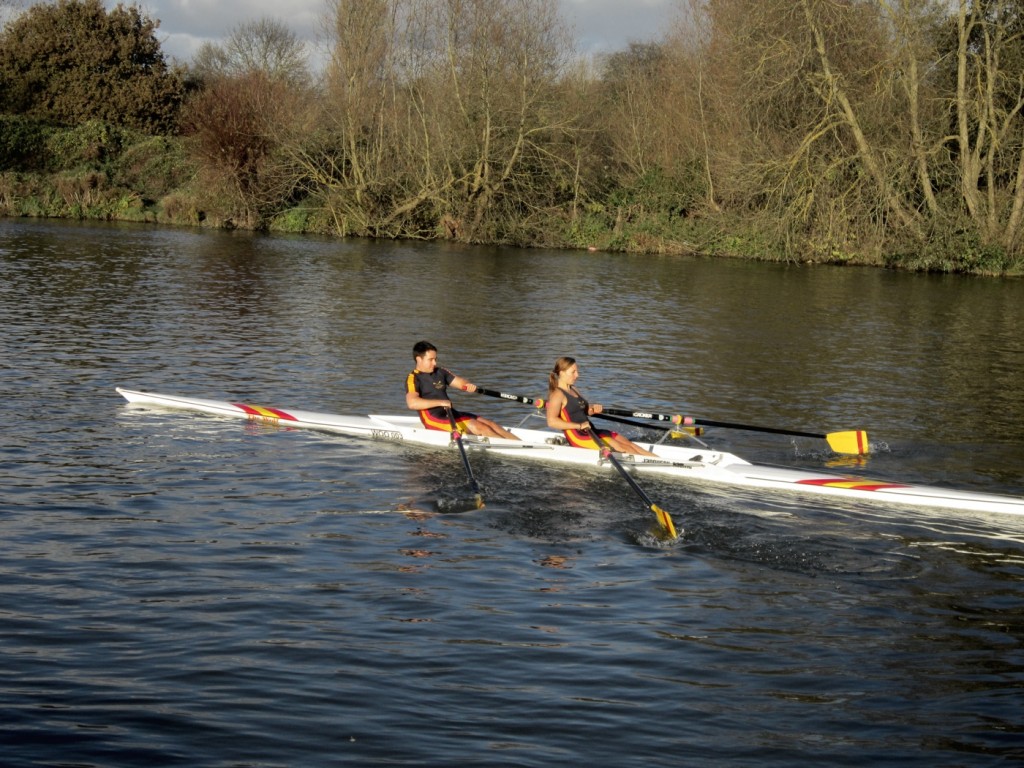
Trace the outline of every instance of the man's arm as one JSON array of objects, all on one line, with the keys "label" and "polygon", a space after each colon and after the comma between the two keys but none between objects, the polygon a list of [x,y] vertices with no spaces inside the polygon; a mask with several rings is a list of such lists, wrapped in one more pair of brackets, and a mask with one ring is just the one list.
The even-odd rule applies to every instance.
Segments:
[{"label": "man's arm", "polygon": [[477,390],[477,386],[461,376],[455,375],[452,381],[451,385],[459,389],[470,392],[474,392]]},{"label": "man's arm", "polygon": [[436,407],[451,407],[452,403],[448,400],[431,400],[423,398],[416,392],[411,391],[406,393],[406,402],[409,409],[418,411]]}]

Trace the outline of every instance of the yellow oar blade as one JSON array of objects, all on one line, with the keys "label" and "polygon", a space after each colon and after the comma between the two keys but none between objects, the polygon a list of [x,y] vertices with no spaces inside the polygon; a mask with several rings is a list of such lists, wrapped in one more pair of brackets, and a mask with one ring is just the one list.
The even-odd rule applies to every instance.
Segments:
[{"label": "yellow oar blade", "polygon": [[651,504],[650,508],[655,514],[658,521],[665,531],[668,536],[672,538],[678,538],[674,524],[670,515],[656,504]]},{"label": "yellow oar blade", "polygon": [[862,455],[869,452],[869,445],[867,431],[859,430],[852,431],[847,431],[830,433],[825,436],[832,450],[838,453],[845,454]]}]

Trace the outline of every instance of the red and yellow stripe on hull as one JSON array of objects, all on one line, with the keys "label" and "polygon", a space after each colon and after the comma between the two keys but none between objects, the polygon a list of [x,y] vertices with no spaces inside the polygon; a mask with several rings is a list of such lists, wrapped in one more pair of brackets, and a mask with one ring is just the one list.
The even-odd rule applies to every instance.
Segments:
[{"label": "red and yellow stripe on hull", "polygon": [[255,420],[269,422],[276,422],[281,420],[290,421],[298,421],[295,417],[285,411],[279,409],[241,403],[234,403],[232,404],[244,411],[251,420]]},{"label": "red and yellow stripe on hull", "polygon": [[904,484],[849,478],[816,478],[818,479],[800,480],[796,483],[800,485],[807,485],[863,491],[878,491],[878,490],[910,487]]},{"label": "red and yellow stripe on hull", "polygon": [[[443,418],[437,418],[427,410],[418,411],[421,421],[426,429],[450,432],[452,431],[451,422],[447,417]],[[461,413],[456,415],[455,420],[461,434],[466,434],[467,430],[466,423],[475,417],[470,414]]]},{"label": "red and yellow stripe on hull", "polygon": [[[591,431],[573,430],[563,430],[569,444],[575,447],[596,450],[600,450],[604,447],[603,443],[599,445]],[[600,436],[606,439],[617,437],[618,433],[608,430],[598,430]]]}]

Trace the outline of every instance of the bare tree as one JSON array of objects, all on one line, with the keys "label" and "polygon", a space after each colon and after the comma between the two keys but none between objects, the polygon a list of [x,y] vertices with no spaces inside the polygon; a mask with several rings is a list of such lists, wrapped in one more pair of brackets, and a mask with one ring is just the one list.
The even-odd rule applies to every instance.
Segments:
[{"label": "bare tree", "polygon": [[942,100],[929,73],[939,54],[933,41],[934,31],[940,27],[946,4],[943,0],[879,0],[879,5],[892,28],[892,57],[888,70],[899,83],[907,102],[907,129],[910,135],[910,145],[918,188],[927,214],[933,218],[941,215],[932,169],[935,156],[942,152],[945,132],[940,110],[933,107]]},{"label": "bare tree", "polygon": [[[820,72],[819,79],[822,89],[821,94],[826,106],[832,107],[853,139],[860,162],[876,186],[879,194],[889,210],[903,226],[916,229],[919,222],[913,210],[907,207],[898,188],[893,185],[883,160],[881,148],[869,137],[861,118],[861,111],[847,87],[842,72],[835,66],[832,47],[826,37],[826,25],[832,21],[840,23],[848,20],[828,16],[827,11],[833,9],[819,0],[800,0],[813,44],[813,49]],[[855,18],[864,19],[863,14],[855,14]],[[844,31],[854,26],[843,24]],[[881,58],[876,52],[877,60]]]},{"label": "bare tree", "polygon": [[333,44],[317,141],[299,146],[303,163],[323,186],[325,199],[340,230],[368,234],[433,237],[439,235],[470,240],[507,238],[511,221],[527,221],[550,195],[540,192],[560,163],[565,174],[560,113],[553,106],[565,41],[553,6],[544,0],[332,0]]},{"label": "bare tree", "polygon": [[242,77],[255,73],[261,73],[272,80],[278,80],[295,85],[305,85],[309,78],[305,46],[295,33],[283,23],[269,18],[262,18],[254,21],[242,23],[233,29],[223,44],[204,43],[193,57],[192,66],[193,73],[202,80],[208,81],[220,77]]},{"label": "bare tree", "polygon": [[956,144],[963,201],[970,217],[980,228],[986,240],[999,242],[1008,249],[1018,247],[1024,215],[1024,153],[1020,112],[1024,107],[1024,23],[1019,4],[1010,0],[993,0],[973,3],[959,0],[956,17],[957,36],[955,113],[956,117]]},{"label": "bare tree", "polygon": [[[228,190],[225,217],[236,225],[251,228],[264,228],[270,216],[290,203],[299,188],[305,185],[305,171],[294,163],[285,148],[289,138],[308,129],[306,118],[312,94],[304,44],[283,23],[266,18],[237,25],[223,45],[205,44],[193,60],[192,69],[202,86],[187,104],[184,125],[191,149],[200,161],[206,178],[214,182],[206,191]],[[209,193],[212,202],[218,196]]]},{"label": "bare tree", "polygon": [[541,0],[445,0],[438,4],[442,52],[446,68],[443,82],[449,94],[449,144],[464,152],[461,157],[450,152],[459,179],[461,224],[468,238],[493,237],[495,227],[504,219],[529,216],[539,187],[534,181],[556,157],[551,154],[552,133],[562,128],[560,116],[550,106],[569,42],[552,3]]},{"label": "bare tree", "polygon": [[708,179],[714,179],[716,195],[733,213],[745,209],[760,221],[756,228],[766,234],[773,231],[788,253],[808,251],[828,257],[866,248],[869,240],[877,250],[887,231],[897,230],[921,238],[921,223],[907,181],[908,157],[905,132],[906,96],[896,88],[892,62],[893,30],[874,3],[845,0],[710,0],[694,13],[693,28],[701,33],[698,63],[702,141],[707,141]]},{"label": "bare tree", "polygon": [[668,51],[660,44],[634,42],[624,51],[616,52],[605,57],[602,81],[604,85],[603,114],[605,125],[609,135],[615,160],[622,163],[633,176],[641,176],[654,166],[659,165],[658,150],[662,142],[659,133],[663,122],[660,118],[668,113],[665,89],[669,86],[668,67]]}]

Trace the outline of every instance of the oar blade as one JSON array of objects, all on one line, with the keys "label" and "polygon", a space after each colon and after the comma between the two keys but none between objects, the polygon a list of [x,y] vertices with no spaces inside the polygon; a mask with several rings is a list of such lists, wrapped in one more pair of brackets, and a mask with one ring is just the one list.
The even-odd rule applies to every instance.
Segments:
[{"label": "oar blade", "polygon": [[446,514],[471,512],[483,509],[485,505],[482,494],[478,493],[471,494],[438,498],[435,503],[437,511]]},{"label": "oar blade", "polygon": [[656,518],[664,531],[667,537],[674,539],[678,536],[672,519],[670,515],[656,504],[651,504],[650,509],[655,514]]},{"label": "oar blade", "polygon": [[869,444],[867,432],[863,430],[851,430],[846,431],[830,433],[825,436],[829,445],[834,452],[842,454],[862,455],[869,452]]}]

